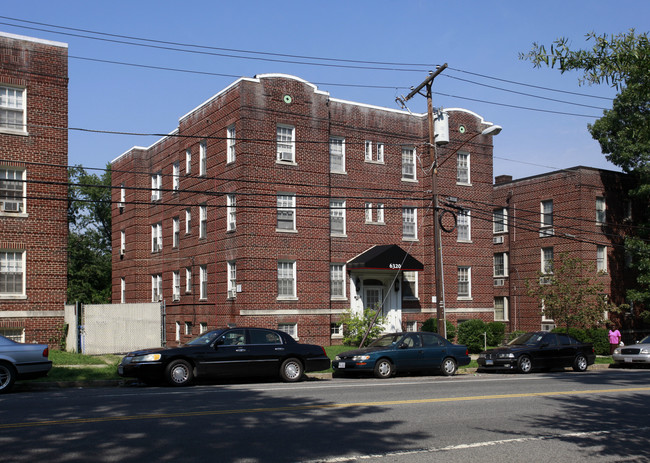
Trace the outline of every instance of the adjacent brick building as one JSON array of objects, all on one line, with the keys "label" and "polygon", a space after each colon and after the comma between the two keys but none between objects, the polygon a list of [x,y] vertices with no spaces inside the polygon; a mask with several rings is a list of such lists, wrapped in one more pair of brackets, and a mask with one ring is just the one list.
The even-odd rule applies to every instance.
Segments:
[{"label": "adjacent brick building", "polygon": [[[178,128],[149,147],[135,147],[113,160],[113,303],[165,301],[167,341],[170,346],[208,329],[230,323],[282,328],[300,339],[326,344],[339,341],[336,323],[345,311],[380,304],[387,319],[386,329],[415,329],[435,314],[431,193],[431,167],[426,116],[336,99],[302,79],[285,75],[270,74],[238,80],[179,119]],[[450,143],[437,146],[440,163],[437,171],[440,197],[481,205],[477,211],[458,215],[455,229],[452,213],[446,213],[443,236],[446,314],[454,322],[475,318],[494,320],[493,296],[492,137],[480,133],[492,125],[470,111],[446,109]]]},{"label": "adjacent brick building", "polygon": [[67,138],[68,89],[67,44],[4,33],[0,33],[0,333],[20,341],[33,342],[53,342],[59,338],[63,324],[63,309],[66,299],[67,277]]},{"label": "adjacent brick building", "polygon": [[625,268],[624,238],[632,230],[634,213],[632,203],[627,196],[633,178],[621,173],[585,167],[575,167],[517,180],[509,176],[498,176],[494,187],[493,236],[495,319],[505,321],[508,326],[507,331],[549,329],[555,326],[554,321],[542,317],[539,301],[527,295],[526,281],[544,277],[539,274],[551,271],[549,265],[564,252],[594,265],[594,279],[603,285],[605,293],[614,304],[619,305],[625,302],[625,289],[632,286],[631,275]]}]

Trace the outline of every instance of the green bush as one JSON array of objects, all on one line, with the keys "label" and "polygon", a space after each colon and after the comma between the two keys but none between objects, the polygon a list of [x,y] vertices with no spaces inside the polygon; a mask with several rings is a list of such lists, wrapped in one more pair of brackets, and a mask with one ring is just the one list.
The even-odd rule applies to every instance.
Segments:
[{"label": "green bush", "polygon": [[[590,343],[593,345],[596,355],[609,355],[609,348],[608,331],[604,328],[598,328],[586,329],[570,328],[568,334],[576,339],[580,342],[586,343]],[[552,330],[552,332],[565,333],[567,332],[566,328],[559,327]]]},{"label": "green bush", "polygon": [[[438,333],[438,322],[437,318],[428,318],[422,326],[421,331]],[[447,340],[453,341],[456,336],[456,327],[453,323],[446,319],[446,324]]]},{"label": "green bush", "polygon": [[[357,314],[353,315],[350,309],[344,316],[338,324],[343,326],[343,344],[350,346],[360,346],[364,336],[376,314],[376,311],[370,308],[364,308],[363,315]],[[383,329],[382,326],[385,321],[383,317],[379,316],[370,331],[365,341],[364,346],[366,346],[380,335]]]},{"label": "green bush", "polygon": [[505,324],[501,322],[491,322],[487,324],[487,346],[498,346],[502,344],[504,339],[505,331]]},{"label": "green bush", "polygon": [[458,329],[458,343],[466,345],[471,353],[477,353],[483,351],[485,340],[484,335],[488,330],[488,325],[481,320],[476,319],[472,319],[459,324]]}]

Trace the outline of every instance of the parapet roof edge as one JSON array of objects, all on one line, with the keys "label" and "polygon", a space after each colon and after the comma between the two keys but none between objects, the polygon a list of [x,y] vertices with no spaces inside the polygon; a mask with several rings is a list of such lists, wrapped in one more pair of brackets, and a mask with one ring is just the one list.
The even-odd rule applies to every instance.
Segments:
[{"label": "parapet roof edge", "polygon": [[68,43],[54,41],[32,37],[14,34],[0,31],[0,37],[3,37],[15,39],[27,41],[44,44],[61,47],[68,49]]},{"label": "parapet roof edge", "polygon": [[[614,174],[627,175],[626,173],[619,171],[615,171],[610,169],[606,169],[594,167],[578,165],[579,166],[575,166],[534,175],[510,180],[512,181],[497,184],[493,184],[493,187],[499,187],[525,181],[552,175],[560,174],[564,172],[575,172],[581,170],[589,170],[593,171],[613,173]],[[507,173],[502,175],[508,175]]]},{"label": "parapet roof edge", "polygon": [[158,144],[162,142],[168,138],[178,133],[178,129],[174,129],[173,131],[169,133],[165,136],[157,140],[147,147],[135,145],[130,148],[121,154],[111,161],[111,165],[119,160],[126,155],[132,151],[137,149],[142,150],[149,150]]}]

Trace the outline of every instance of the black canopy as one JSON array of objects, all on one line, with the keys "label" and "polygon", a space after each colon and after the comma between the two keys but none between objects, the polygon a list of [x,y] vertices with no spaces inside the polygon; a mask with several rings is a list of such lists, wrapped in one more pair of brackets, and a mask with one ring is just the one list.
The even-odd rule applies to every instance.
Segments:
[{"label": "black canopy", "polygon": [[386,270],[421,271],[424,269],[424,265],[397,245],[376,245],[347,262],[347,268],[356,270],[361,269]]}]

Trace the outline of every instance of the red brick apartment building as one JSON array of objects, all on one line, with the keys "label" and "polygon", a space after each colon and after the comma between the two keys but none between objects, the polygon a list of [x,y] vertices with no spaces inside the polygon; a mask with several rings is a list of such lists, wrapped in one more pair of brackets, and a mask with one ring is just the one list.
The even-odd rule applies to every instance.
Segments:
[{"label": "red brick apartment building", "polygon": [[55,338],[63,325],[67,283],[67,191],[68,55],[67,44],[0,32],[0,333],[18,341],[35,342],[47,342]]},{"label": "red brick apartment building", "polygon": [[[178,128],[149,147],[134,147],[113,161],[113,303],[165,301],[167,342],[171,346],[205,330],[231,323],[284,329],[302,340],[327,344],[341,342],[336,323],[346,310],[380,305],[387,320],[385,329],[417,329],[428,318],[435,317],[431,177],[432,162],[427,151],[428,133],[427,116],[337,99],[308,82],[292,76],[271,74],[239,79],[179,119]],[[480,133],[492,125],[470,111],[450,108],[447,113],[449,143],[437,146],[439,159],[438,182],[441,198],[453,197],[459,203],[471,201],[488,212],[460,214],[455,229],[451,213],[446,215],[448,233],[443,233],[446,316],[454,322],[475,318],[494,320],[493,278],[492,173],[492,137]]]},{"label": "red brick apartment building", "polygon": [[493,238],[495,320],[507,321],[508,331],[552,329],[555,321],[543,318],[538,300],[528,296],[525,282],[540,277],[538,272],[547,272],[549,263],[565,252],[595,265],[594,274],[595,280],[603,284],[605,291],[611,302],[618,305],[625,302],[625,288],[631,284],[629,272],[625,271],[624,237],[630,232],[633,216],[632,204],[626,194],[631,188],[631,178],[621,173],[585,167],[576,167],[512,181],[510,176],[498,176],[494,187]]}]

